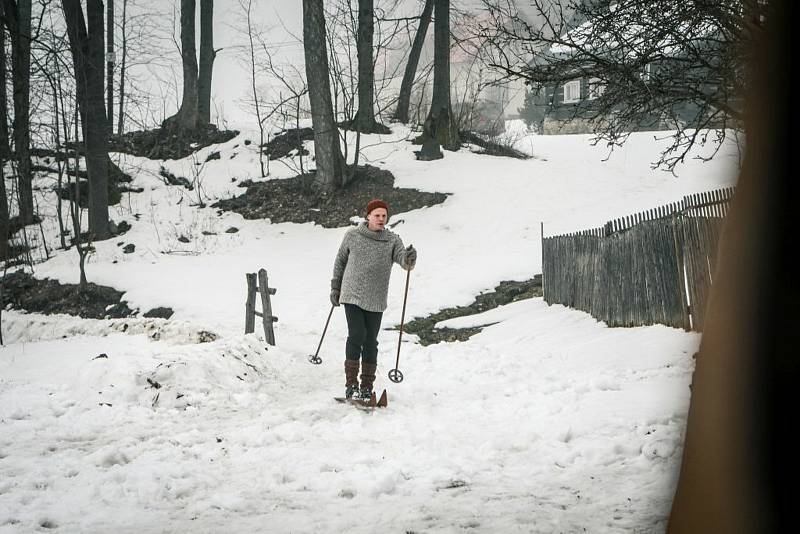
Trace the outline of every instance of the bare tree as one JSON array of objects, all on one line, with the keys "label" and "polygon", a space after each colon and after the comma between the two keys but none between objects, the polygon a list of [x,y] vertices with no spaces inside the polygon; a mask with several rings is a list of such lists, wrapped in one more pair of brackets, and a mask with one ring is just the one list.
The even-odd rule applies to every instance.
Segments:
[{"label": "bare tree", "polygon": [[[0,260],[6,259],[10,226],[10,216],[5,183],[4,168],[11,155],[8,132],[8,115],[7,106],[6,77],[5,29],[0,24]],[[0,1],[0,19],[4,18],[4,3]]]},{"label": "bare tree", "polygon": [[450,0],[435,0],[434,35],[434,82],[432,102],[428,115],[423,125],[422,149],[418,154],[419,159],[428,160],[439,159],[443,157],[439,146],[449,150],[457,150],[460,144],[457,126],[453,118],[450,97]]},{"label": "bare tree", "polygon": [[394,118],[399,121],[405,123],[409,123],[409,111],[412,89],[415,78],[422,49],[425,41],[432,15],[434,4],[434,0],[425,0],[425,4],[419,20],[419,25],[409,52],[408,59],[401,84],[397,106],[394,114]]},{"label": "bare tree", "polygon": [[314,180],[315,188],[324,192],[329,192],[344,185],[346,174],[344,160],[340,147],[338,130],[334,118],[330,87],[324,11],[322,0],[303,0],[303,30],[306,76],[308,81],[317,168]]},{"label": "bare tree", "polygon": [[120,72],[119,95],[118,111],[117,134],[121,136],[124,131],[125,80],[126,82],[127,64],[128,38],[127,39],[128,19],[127,14],[128,0],[122,0],[121,33],[122,42],[121,45],[121,63]]},{"label": "bare tree", "polygon": [[[6,36],[4,27],[0,23],[0,157],[6,162],[11,154],[9,141],[8,120],[7,77],[6,54]],[[4,19],[4,3],[0,0],[0,19]]]},{"label": "bare tree", "polygon": [[114,46],[115,25],[114,20],[114,0],[106,0],[107,4],[106,41],[106,68],[107,72],[106,93],[107,105],[106,114],[108,121],[108,132],[113,133],[114,98],[113,94],[114,82],[114,67],[115,63],[114,58],[115,51]]},{"label": "bare tree", "polygon": [[[266,44],[261,41],[262,57],[266,59],[262,67],[269,76],[280,84],[278,88],[274,88],[271,93],[272,97],[264,101],[264,111],[260,118],[261,138],[262,145],[264,137],[264,123],[275,115],[280,119],[280,123],[285,130],[290,123],[297,135],[297,145],[302,147],[302,134],[300,126],[301,117],[308,112],[307,96],[308,90],[304,74],[296,65],[279,66],[275,64]],[[298,168],[299,174],[304,174],[303,153],[301,149],[298,154]],[[262,158],[264,153],[262,149],[260,153]],[[270,171],[267,162],[267,173]],[[284,160],[279,160],[285,164]]]},{"label": "bare tree", "polygon": [[334,118],[346,127],[355,123],[358,103],[358,72],[357,55],[358,31],[357,10],[353,9],[352,0],[338,0],[326,2],[325,17],[326,31],[325,35],[328,52],[329,77],[331,85],[332,103]]},{"label": "bare tree", "polygon": [[355,122],[355,128],[362,133],[389,133],[388,128],[378,123],[375,119],[375,74],[374,51],[374,0],[358,0],[357,52],[358,64],[358,110]]},{"label": "bare tree", "polygon": [[[411,19],[391,17],[398,7],[398,0],[378,0],[371,3],[373,15],[368,19],[371,23],[370,37],[364,39],[366,22],[365,11],[354,6],[364,7],[354,0],[337,0],[326,3],[326,32],[333,112],[335,119],[340,126],[340,144],[348,171],[355,173],[361,154],[362,132],[390,134],[390,129],[376,120],[395,104],[396,94],[392,85],[400,69],[400,62],[396,61],[396,57],[404,47],[402,41],[402,26]],[[364,116],[371,116],[371,124],[366,128],[357,126]],[[365,108],[361,103],[368,94],[370,112],[364,115],[360,110]],[[370,65],[369,73],[365,75],[360,71]],[[370,52],[363,51],[371,42]],[[349,181],[350,175],[344,181]]]},{"label": "bare tree", "polygon": [[[597,137],[611,148],[621,145],[635,130],[671,128],[671,143],[653,166],[672,170],[686,158],[693,146],[713,140],[718,151],[729,130],[742,130],[745,82],[743,67],[749,56],[753,29],[761,25],[769,3],[758,0],[726,0],[719,2],[681,2],[677,0],[628,0],[593,2],[573,0],[531,0],[524,11],[506,0],[483,0],[490,17],[480,30],[493,44],[487,63],[503,72],[506,77],[522,79],[535,91],[546,91],[541,102],[547,112],[588,121]],[[578,102],[565,104],[562,95],[566,83],[580,81]]]},{"label": "bare tree", "polygon": [[[57,178],[56,191],[58,191],[56,208],[60,245],[62,249],[67,249],[66,237],[69,232],[64,223],[62,193],[65,189],[64,177],[69,165],[67,145],[70,139],[70,129],[69,118],[72,113],[73,117],[78,110],[70,110],[68,106],[69,99],[65,98],[65,94],[76,95],[76,86],[75,81],[70,72],[68,60],[70,50],[67,38],[60,29],[56,30],[51,11],[50,16],[49,39],[51,43],[43,59],[35,56],[37,63],[41,63],[39,70],[46,80],[52,99],[51,109],[52,113],[52,124],[48,125],[56,155],[54,162],[57,168]],[[71,197],[77,193],[68,185],[66,189]],[[73,98],[76,106],[78,98]],[[76,188],[80,184],[76,180]]]},{"label": "bare tree", "polygon": [[[0,280],[0,304],[5,304],[5,301],[3,299],[3,290],[5,282],[5,278],[7,273],[8,266],[7,261],[4,265],[3,276]],[[2,328],[2,310],[4,306],[0,306],[0,346],[3,346],[4,342],[3,343]]]},{"label": "bare tree", "polygon": [[109,200],[108,189],[110,161],[108,155],[108,123],[105,115],[103,63],[104,8],[101,0],[87,0],[87,13],[88,27],[85,21],[80,0],[62,0],[75,73],[77,98],[83,121],[87,171],[89,178],[89,229],[95,239],[107,238],[110,234],[108,208]]},{"label": "bare tree", "polygon": [[[359,91],[358,50],[359,37],[358,32],[358,10],[353,8],[353,0],[339,0],[328,3],[325,11],[326,29],[325,35],[328,53],[329,78],[331,85],[333,116],[335,121],[341,126],[340,141],[345,168],[347,167],[350,146],[348,131],[352,128],[355,132],[355,150],[353,168],[357,163],[359,154],[361,134],[357,126],[357,111]],[[350,176],[346,174],[342,182],[347,182]]]},{"label": "bare tree", "polygon": [[198,92],[198,126],[205,126],[210,124],[210,111],[213,64],[215,59],[216,53],[213,47],[213,0],[200,0],[200,40],[199,63]]},{"label": "bare tree", "polygon": [[[164,55],[164,49],[173,37],[165,27],[169,17],[153,8],[160,8],[164,4],[154,4],[154,0],[122,0],[122,9],[116,18],[118,50],[116,61],[117,89],[117,112],[116,131],[119,136],[127,129],[147,129],[161,124],[167,115],[163,111],[159,114],[156,110],[162,110],[170,90],[163,82],[163,72],[173,69],[173,59]],[[180,106],[179,99],[176,106]]]},{"label": "bare tree", "polygon": [[357,129],[364,133],[370,133],[375,123],[373,102],[374,94],[373,45],[374,23],[374,0],[358,0],[357,56],[358,62],[358,110],[355,123]]},{"label": "bare tree", "polygon": [[[59,58],[55,57],[52,61],[54,76],[49,76],[48,79],[53,98],[53,113],[54,123],[52,128],[56,154],[55,163],[58,169],[57,178],[57,217],[59,229],[59,236],[61,247],[67,249],[65,239],[66,235],[63,217],[62,200],[61,192],[63,187],[64,169],[59,156],[63,149],[61,141],[61,123],[62,115],[66,118],[66,113],[61,104],[63,101],[63,91],[61,83],[59,68]],[[65,131],[67,131],[67,125],[65,124]]]},{"label": "bare tree", "polygon": [[195,35],[195,10],[196,4],[195,0],[181,0],[180,17],[180,28],[181,50],[183,73],[183,88],[180,108],[177,113],[164,121],[163,127],[170,129],[174,128],[186,131],[194,129],[198,121],[198,65],[196,56]]},{"label": "bare tree", "polygon": [[[354,0],[335,0],[326,3],[326,35],[329,54],[329,63],[332,91],[334,114],[337,119],[349,127],[357,123],[358,110],[364,107],[359,101],[367,100],[366,96],[371,90],[370,104],[364,104],[372,110],[374,128],[372,133],[387,133],[391,131],[376,120],[389,106],[394,106],[396,96],[392,86],[400,69],[400,63],[395,60],[397,55],[404,52],[401,26],[410,19],[402,18],[393,18],[388,15],[396,10],[399,0],[373,0],[372,17],[367,18],[354,4],[359,4]],[[364,32],[367,19],[372,21],[370,32]],[[361,69],[370,71],[362,74]],[[355,125],[351,128],[359,130]]]},{"label": "bare tree", "polygon": [[[255,115],[259,130],[259,166],[262,177],[269,175],[269,158],[265,158],[265,141],[269,142],[267,121],[277,116],[283,119],[283,128],[291,121],[299,133],[299,122],[301,110],[300,101],[308,93],[302,68],[293,63],[287,65],[275,64],[273,57],[273,52],[265,37],[264,31],[255,24],[252,15],[253,0],[239,0],[241,18],[236,29],[246,37],[247,45],[239,48],[239,61],[250,71],[249,95],[242,99],[244,107]],[[300,158],[300,174],[303,174],[301,153]]]},{"label": "bare tree", "polygon": [[201,14],[200,59],[198,67],[195,33],[196,0],[181,0],[180,23],[181,52],[183,72],[183,89],[180,107],[176,114],[166,119],[163,124],[163,128],[193,131],[197,126],[204,127],[210,123],[211,86],[213,66],[216,53],[213,47],[213,0],[201,0]]},{"label": "bare tree", "polygon": [[[71,187],[69,165],[69,158],[65,159],[66,172],[68,179],[68,186],[74,191],[70,196],[70,216],[73,228],[73,238],[72,242],[79,256],[79,270],[80,274],[79,287],[81,291],[85,289],[87,285],[87,279],[85,271],[85,265],[86,259],[92,248],[91,244],[92,232],[88,232],[88,240],[84,245],[81,231],[82,209],[80,203],[80,185],[78,177],[80,166],[78,151],[76,150],[74,154],[74,164],[75,186],[73,190]],[[74,137],[76,147],[80,137],[79,133],[80,129],[79,110],[81,105],[78,98],[76,100],[74,119]],[[68,130],[66,126],[67,122],[66,114],[64,114],[62,122],[65,126],[65,144],[69,142],[69,137]],[[88,170],[88,157],[87,159],[87,172]],[[90,199],[91,197],[91,187],[90,189]],[[85,125],[83,130],[86,131]]]},{"label": "bare tree", "polygon": [[13,133],[17,165],[19,204],[19,218],[21,225],[34,223],[34,215],[32,185],[32,175],[30,155],[30,59],[31,37],[31,0],[2,0],[4,4],[4,18],[11,37],[14,112]]},{"label": "bare tree", "polygon": [[252,0],[239,0],[239,5],[244,18],[242,31],[247,35],[248,41],[246,62],[249,68],[251,77],[250,82],[250,86],[252,102],[252,107],[255,114],[259,129],[259,164],[261,177],[265,177],[268,173],[268,162],[265,169],[263,148],[265,133],[265,128],[262,116],[262,107],[258,90],[257,82],[256,42],[258,39],[252,18]]}]

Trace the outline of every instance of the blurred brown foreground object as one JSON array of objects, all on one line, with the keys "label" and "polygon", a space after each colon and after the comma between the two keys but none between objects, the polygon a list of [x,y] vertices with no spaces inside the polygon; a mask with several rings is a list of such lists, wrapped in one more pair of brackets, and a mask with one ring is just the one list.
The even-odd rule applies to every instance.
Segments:
[{"label": "blurred brown foreground object", "polygon": [[790,532],[787,513],[795,507],[797,452],[794,448],[794,412],[800,409],[796,394],[800,351],[800,299],[796,265],[790,259],[797,245],[797,178],[788,174],[798,147],[793,131],[799,127],[796,102],[790,102],[791,72],[797,72],[791,56],[794,47],[789,34],[794,6],[788,1],[753,2],[743,1],[744,6],[769,5],[764,25],[750,24],[740,30],[755,34],[746,120],[746,152],[731,210],[720,242],[719,260],[693,382],[682,466],[667,531],[671,534]]}]

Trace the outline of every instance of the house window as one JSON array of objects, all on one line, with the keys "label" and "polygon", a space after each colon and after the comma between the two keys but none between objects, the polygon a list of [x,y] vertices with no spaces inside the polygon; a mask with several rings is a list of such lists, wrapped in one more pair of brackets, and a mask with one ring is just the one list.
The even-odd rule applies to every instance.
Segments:
[{"label": "house window", "polygon": [[574,103],[579,101],[581,96],[581,80],[572,80],[574,81],[567,82],[564,86],[564,96],[563,103]]},{"label": "house window", "polygon": [[587,99],[592,100],[599,98],[605,91],[606,87],[599,78],[591,78],[588,82],[588,94]]}]

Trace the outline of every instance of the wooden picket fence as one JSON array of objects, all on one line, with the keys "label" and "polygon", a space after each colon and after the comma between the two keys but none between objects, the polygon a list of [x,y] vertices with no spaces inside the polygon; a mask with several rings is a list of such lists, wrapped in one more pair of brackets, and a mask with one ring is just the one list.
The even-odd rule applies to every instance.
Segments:
[{"label": "wooden picket fence", "polygon": [[611,221],[601,227],[542,239],[543,286],[544,300],[550,304],[558,303],[587,312],[611,326],[635,326],[661,324],[702,332],[705,311],[716,262],[716,252],[723,221],[728,211],[734,188],[726,188],[684,197],[682,201]]}]

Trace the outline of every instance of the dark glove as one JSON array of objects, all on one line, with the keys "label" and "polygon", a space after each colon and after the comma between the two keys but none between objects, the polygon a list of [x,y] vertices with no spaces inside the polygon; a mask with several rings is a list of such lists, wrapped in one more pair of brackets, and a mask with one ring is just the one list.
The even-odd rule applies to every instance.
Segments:
[{"label": "dark glove", "polygon": [[417,251],[413,248],[413,244],[406,248],[405,262],[407,267],[412,268],[414,267],[416,262],[417,256]]},{"label": "dark glove", "polygon": [[331,290],[330,297],[330,301],[333,306],[338,306],[340,305],[339,300],[340,294],[340,290],[335,288],[334,288],[332,289]]}]

